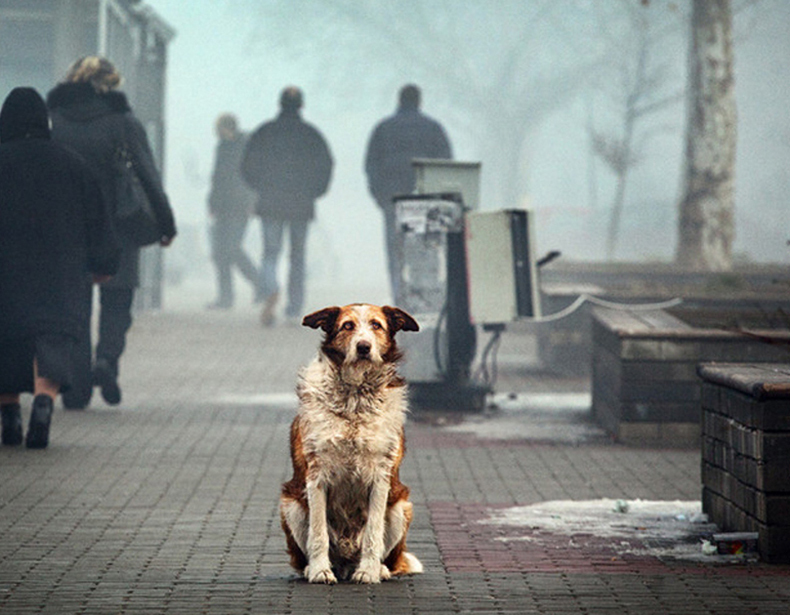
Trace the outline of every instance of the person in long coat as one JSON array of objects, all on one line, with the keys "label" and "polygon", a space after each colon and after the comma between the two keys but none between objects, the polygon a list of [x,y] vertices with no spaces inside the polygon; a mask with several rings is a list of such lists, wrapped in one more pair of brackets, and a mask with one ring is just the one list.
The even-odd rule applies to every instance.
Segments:
[{"label": "person in long coat", "polygon": [[[129,153],[159,223],[162,246],[169,246],[176,234],[174,216],[160,179],[144,127],[134,115],[124,93],[118,90],[123,79],[113,64],[104,58],[89,55],[75,62],[68,71],[64,82],[59,84],[48,94],[47,103],[51,113],[53,125],[52,138],[68,146],[84,157],[99,178],[102,191],[111,213],[115,211],[113,160],[120,148],[125,147]],[[123,246],[118,274],[110,282],[101,285],[98,341],[95,352],[95,361],[91,370],[90,306],[92,302],[92,289],[87,285],[84,290],[88,316],[80,350],[81,374],[73,395],[64,397],[64,405],[71,409],[85,408],[91,400],[92,384],[98,385],[105,401],[112,406],[121,402],[121,391],[118,381],[120,359],[125,347],[127,333],[132,323],[132,307],[135,289],[139,286],[139,248],[120,238]]]},{"label": "person in long coat", "polygon": [[21,445],[23,435],[19,393],[33,391],[34,397],[26,443],[29,448],[47,447],[54,400],[58,393],[71,385],[72,354],[82,330],[84,285],[103,280],[117,271],[120,250],[96,178],[81,158],[50,139],[49,119],[44,100],[33,88],[16,88],[7,97],[0,112],[0,277],[0,411],[2,415],[2,444]]},{"label": "person in long coat", "polygon": [[240,172],[241,161],[248,136],[239,130],[236,117],[228,112],[217,117],[215,128],[218,139],[208,201],[209,213],[212,220],[211,236],[212,246],[212,255],[217,271],[217,297],[208,309],[227,309],[233,307],[235,296],[232,272],[235,267],[253,285],[256,301],[259,297],[259,272],[244,250],[242,245],[254,199],[254,194],[243,181]]},{"label": "person in long coat", "polygon": [[303,105],[303,94],[299,88],[290,85],[281,92],[280,101],[281,111],[277,118],[258,127],[249,138],[242,162],[242,177],[258,195],[256,213],[261,217],[264,248],[261,269],[261,290],[264,303],[260,321],[267,326],[274,322],[274,313],[279,294],[277,266],[283,243],[284,229],[289,229],[290,259],[288,286],[288,300],[285,311],[288,320],[300,317],[304,297],[305,253],[308,226],[315,214],[315,201],[327,192],[331,177],[333,162],[329,147],[319,130],[302,119],[300,112]]},{"label": "person in long coat", "polygon": [[412,164],[413,158],[452,159],[452,146],[441,123],[420,111],[421,91],[416,85],[408,84],[400,88],[397,112],[376,124],[369,139],[365,156],[365,168],[370,192],[384,215],[386,250],[393,300],[397,300],[401,266],[398,259],[396,215],[393,197],[413,193],[416,182],[416,172]]}]

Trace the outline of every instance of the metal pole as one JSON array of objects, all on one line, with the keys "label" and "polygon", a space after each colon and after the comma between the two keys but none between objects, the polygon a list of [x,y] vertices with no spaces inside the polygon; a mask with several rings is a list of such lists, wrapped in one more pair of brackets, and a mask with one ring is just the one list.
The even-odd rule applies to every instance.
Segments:
[{"label": "metal pole", "polygon": [[106,57],[108,45],[108,8],[107,4],[108,0],[99,0],[98,28],[97,37],[97,51],[99,56]]}]

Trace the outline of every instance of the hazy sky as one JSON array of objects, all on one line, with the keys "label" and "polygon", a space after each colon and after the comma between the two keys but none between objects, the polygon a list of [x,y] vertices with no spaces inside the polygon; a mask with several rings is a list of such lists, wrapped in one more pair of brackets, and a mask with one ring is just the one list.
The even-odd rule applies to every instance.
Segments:
[{"label": "hazy sky", "polygon": [[[277,114],[277,97],[283,86],[293,83],[306,89],[305,119],[325,133],[335,159],[335,173],[329,194],[318,203],[318,217],[311,231],[309,249],[314,283],[372,285],[372,294],[385,293],[381,218],[368,194],[362,168],[366,139],[375,123],[395,110],[396,82],[361,104],[347,105],[341,94],[314,90],[315,76],[309,61],[289,61],[286,53],[270,58],[249,51],[250,34],[256,23],[238,0],[146,0],[178,33],[170,46],[167,93],[167,184],[182,227],[193,233],[192,246],[205,241],[205,201],[215,142],[211,127],[218,113],[235,111],[247,131]],[[739,112],[736,250],[759,260],[787,261],[788,214],[785,195],[790,188],[790,115],[786,111],[790,73],[784,60],[790,52],[790,1],[764,0],[736,18],[736,91]],[[591,202],[588,182],[589,162],[584,101],[579,101],[540,126],[531,143],[528,204],[539,212],[538,252],[558,248],[571,258],[602,259],[604,240],[598,237],[606,226],[612,179],[601,166],[597,170],[599,193],[595,203]],[[671,133],[662,143],[663,150],[641,169],[622,217],[626,232],[619,258],[672,258],[675,212],[682,156],[683,109],[679,104],[670,123]],[[458,159],[478,160],[474,142],[450,121],[448,127]],[[424,110],[443,119],[449,115],[426,90]],[[670,51],[683,71],[684,48],[677,44]],[[405,82],[412,77],[405,71],[395,76]],[[251,226],[257,236],[259,226],[256,219]]]},{"label": "hazy sky", "polygon": [[[308,257],[311,263],[312,286],[342,282],[348,289],[349,303],[362,292],[373,301],[385,301],[383,230],[380,214],[367,192],[362,166],[367,136],[375,122],[395,110],[395,94],[380,108],[371,108],[368,114],[344,113],[342,106],[312,90],[297,65],[279,66],[246,52],[251,24],[228,8],[228,2],[211,0],[154,0],[147,3],[178,31],[170,47],[167,94],[167,185],[182,227],[204,225],[206,220],[205,200],[212,166],[215,141],[212,123],[221,112],[237,113],[243,129],[250,130],[278,114],[278,99],[281,88],[292,83],[305,89],[304,119],[322,130],[330,146],[336,164],[329,194],[319,201],[317,218],[310,230]],[[248,233],[250,250],[256,250],[260,226],[257,218],[252,220]],[[201,226],[192,242],[201,241],[206,251],[205,234]]]}]

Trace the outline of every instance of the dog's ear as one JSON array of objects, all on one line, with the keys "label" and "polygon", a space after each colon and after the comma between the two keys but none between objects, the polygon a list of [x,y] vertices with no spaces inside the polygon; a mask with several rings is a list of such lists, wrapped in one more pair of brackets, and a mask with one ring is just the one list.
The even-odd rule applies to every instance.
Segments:
[{"label": "dog's ear", "polygon": [[419,326],[415,319],[406,312],[397,307],[383,306],[382,309],[387,318],[390,331],[393,335],[396,332],[401,330],[406,331],[419,331]]},{"label": "dog's ear", "polygon": [[302,324],[303,326],[307,326],[316,329],[321,328],[324,332],[329,333],[332,331],[340,311],[340,307],[328,307],[303,317]]}]

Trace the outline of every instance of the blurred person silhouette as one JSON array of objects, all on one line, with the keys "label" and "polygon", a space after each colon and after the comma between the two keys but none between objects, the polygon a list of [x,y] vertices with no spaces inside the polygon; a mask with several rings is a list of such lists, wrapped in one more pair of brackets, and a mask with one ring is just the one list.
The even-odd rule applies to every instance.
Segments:
[{"label": "blurred person silhouette", "polygon": [[412,193],[416,185],[416,173],[412,163],[413,158],[452,159],[452,148],[444,129],[439,122],[421,112],[421,90],[417,85],[407,84],[400,89],[397,109],[395,113],[378,123],[372,132],[368,142],[365,158],[365,168],[370,192],[384,216],[387,261],[393,301],[397,299],[400,271],[397,243],[396,214],[393,197]]},{"label": "blurred person silhouette", "polygon": [[[123,81],[121,75],[109,60],[95,56],[86,56],[76,61],[68,70],[64,80],[51,90],[47,99],[53,122],[52,137],[80,154],[99,178],[101,188],[112,218],[115,211],[113,160],[122,147],[129,152],[139,178],[158,220],[162,238],[159,245],[169,246],[176,234],[174,216],[161,183],[145,130],[133,113],[125,94],[118,89]],[[82,409],[90,403],[93,385],[99,386],[105,402],[112,405],[120,404],[122,393],[118,382],[120,358],[125,347],[127,333],[132,323],[132,306],[135,290],[139,283],[139,260],[140,248],[120,237],[122,250],[118,273],[110,281],[100,285],[99,295],[100,301],[98,340],[92,369],[90,322],[92,306],[92,287],[85,285],[83,298],[86,315],[72,394],[63,396],[64,406],[69,409]]]},{"label": "blurred person silhouette", "polygon": [[243,249],[242,244],[255,195],[243,181],[240,172],[241,161],[246,143],[246,135],[239,131],[236,115],[226,113],[219,116],[214,126],[218,140],[215,152],[215,160],[208,206],[212,222],[211,232],[212,256],[217,272],[217,299],[207,307],[213,309],[228,309],[233,306],[235,298],[232,273],[234,266],[253,285],[256,301],[260,300],[259,273]]},{"label": "blurred person silhouette", "polygon": [[26,440],[27,448],[44,448],[48,445],[51,418],[55,397],[71,385],[72,355],[81,333],[83,312],[83,287],[93,281],[104,281],[117,270],[120,251],[96,177],[80,157],[50,139],[49,117],[43,98],[32,88],[15,88],[7,97],[0,111],[0,226],[3,236],[0,242],[0,413],[2,417],[2,445],[20,445],[23,438],[20,392],[32,392],[34,396]]},{"label": "blurred person silhouette", "polygon": [[305,254],[308,226],[315,214],[315,201],[327,192],[332,172],[333,160],[328,146],[322,134],[313,126],[302,119],[300,112],[303,105],[303,94],[299,88],[289,85],[280,94],[280,113],[274,120],[264,123],[253,132],[248,141],[242,163],[242,175],[249,186],[257,192],[256,212],[262,220],[263,252],[261,271],[261,291],[264,304],[260,320],[265,327],[274,324],[276,307],[279,299],[279,285],[277,279],[277,268],[286,226],[289,232],[290,254],[288,282],[288,298],[285,311],[286,317],[290,322],[300,316],[304,298]]}]

